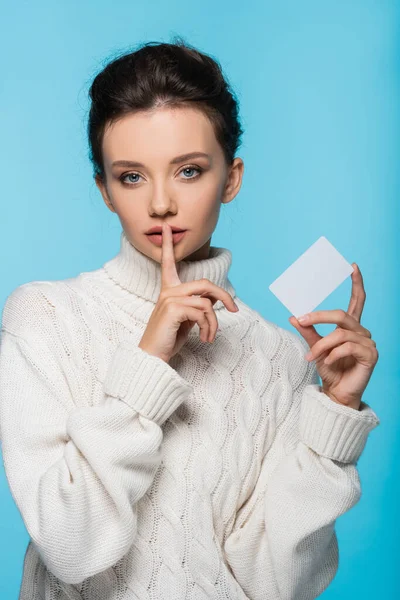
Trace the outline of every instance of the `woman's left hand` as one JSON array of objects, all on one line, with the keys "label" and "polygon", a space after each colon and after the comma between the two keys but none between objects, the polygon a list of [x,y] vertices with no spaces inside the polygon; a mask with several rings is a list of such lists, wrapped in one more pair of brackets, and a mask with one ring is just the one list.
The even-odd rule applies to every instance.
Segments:
[{"label": "woman's left hand", "polygon": [[[375,343],[371,338],[371,333],[359,323],[365,303],[366,296],[361,273],[357,265],[353,263],[354,270],[352,274],[352,292],[347,312],[341,310],[317,311],[308,313],[308,319],[302,323],[293,316],[288,319],[307,342],[310,348],[308,360],[316,360],[317,371],[322,381],[322,391],[337,403],[359,410],[362,396],[378,360],[379,355]],[[338,327],[334,331],[324,337],[318,334],[313,325],[319,323],[336,323]]]}]

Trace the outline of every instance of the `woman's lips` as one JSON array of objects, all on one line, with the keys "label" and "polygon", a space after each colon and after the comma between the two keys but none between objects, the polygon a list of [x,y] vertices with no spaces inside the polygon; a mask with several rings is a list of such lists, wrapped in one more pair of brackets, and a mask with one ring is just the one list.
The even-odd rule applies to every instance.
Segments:
[{"label": "woman's lips", "polygon": [[[158,234],[146,234],[150,241],[154,244],[160,247],[162,246],[162,233]],[[185,231],[177,232],[172,234],[173,240],[173,244],[175,244],[179,242],[184,236],[187,230],[183,230]]]}]

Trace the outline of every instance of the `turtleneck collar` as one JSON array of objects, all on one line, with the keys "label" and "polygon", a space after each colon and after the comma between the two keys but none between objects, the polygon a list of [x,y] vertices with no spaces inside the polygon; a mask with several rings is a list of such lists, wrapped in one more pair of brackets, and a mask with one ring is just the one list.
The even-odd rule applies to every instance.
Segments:
[{"label": "turtleneck collar", "polygon": [[[120,251],[115,257],[105,263],[103,267],[108,276],[122,288],[143,299],[156,303],[161,289],[161,264],[141,252],[131,244],[126,235],[122,229],[120,240]],[[210,246],[208,258],[200,260],[191,261],[183,260],[177,263],[177,272],[182,283],[205,278],[227,291],[234,299],[236,292],[228,277],[229,271],[232,261],[232,254],[230,250],[220,247]],[[224,306],[221,300],[214,303],[214,309],[218,309]]]}]

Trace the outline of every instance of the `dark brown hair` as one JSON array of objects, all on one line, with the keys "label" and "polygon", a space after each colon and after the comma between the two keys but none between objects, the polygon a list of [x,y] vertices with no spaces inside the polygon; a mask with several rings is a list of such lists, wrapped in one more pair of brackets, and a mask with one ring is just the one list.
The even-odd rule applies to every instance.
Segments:
[{"label": "dark brown hair", "polygon": [[216,137],[223,151],[228,165],[232,163],[243,133],[238,116],[238,101],[223,74],[219,62],[187,44],[179,35],[173,43],[164,43],[150,42],[142,44],[137,50],[118,56],[96,75],[89,89],[90,107],[87,129],[89,148],[89,157],[93,165],[94,175],[105,181],[105,174],[102,153],[102,141],[106,125],[113,123],[125,115],[139,111],[152,109],[162,106],[192,106],[203,111],[213,125]]}]

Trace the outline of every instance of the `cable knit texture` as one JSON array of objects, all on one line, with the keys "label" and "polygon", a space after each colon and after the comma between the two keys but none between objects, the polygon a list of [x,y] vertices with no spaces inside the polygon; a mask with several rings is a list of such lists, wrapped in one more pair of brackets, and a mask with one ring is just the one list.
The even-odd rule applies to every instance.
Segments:
[{"label": "cable knit texture", "polygon": [[304,360],[308,346],[300,335],[275,325],[238,299],[228,276],[232,258],[230,250],[211,246],[209,259],[178,262],[177,269],[182,282],[205,278],[230,292],[241,310],[232,314],[219,299],[214,306],[220,329],[213,344],[201,342],[196,324],[182,350],[167,363],[138,347],[160,292],[161,265],[136,249],[122,232],[119,253],[100,268],[65,280],[29,282],[16,288],[7,298],[2,315],[0,363],[0,421],[3,461],[10,490],[30,537],[24,559],[19,600],[244,600],[311,600],[323,593],[338,569],[338,547],[334,521],[358,502],[362,493],[356,465],[371,430],[380,423],[372,408],[363,401],[359,411],[335,403],[321,391],[315,365]]}]

